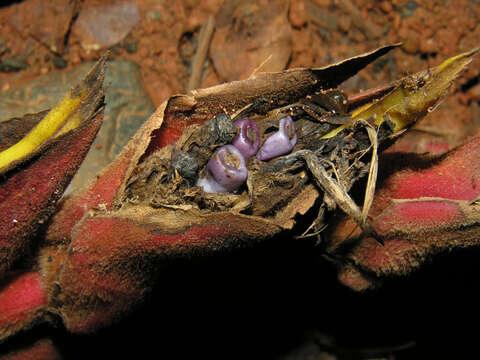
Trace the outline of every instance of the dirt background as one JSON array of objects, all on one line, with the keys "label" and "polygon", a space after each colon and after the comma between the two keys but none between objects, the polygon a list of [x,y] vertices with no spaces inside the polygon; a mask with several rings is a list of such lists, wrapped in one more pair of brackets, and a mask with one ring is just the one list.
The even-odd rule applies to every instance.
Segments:
[{"label": "dirt background", "polygon": [[[25,0],[1,2],[0,7],[0,94],[52,72],[65,72],[98,57],[110,48],[112,58],[132,60],[139,65],[143,86],[156,107],[174,94],[187,92],[194,72],[194,62],[208,24],[213,25],[214,32],[195,87],[205,87],[247,77],[258,71],[274,71],[297,67],[320,67],[389,43],[403,42],[403,46],[381,59],[342,86],[350,95],[438,64],[448,57],[480,46],[480,2],[463,0],[407,1],[326,0],[256,1],[189,0],[167,1],[156,0],[114,1]],[[476,319],[468,310],[470,292],[477,283],[466,275],[472,270],[448,259],[439,260],[440,270],[427,267],[408,282],[396,281],[375,294],[354,294],[336,284],[334,270],[312,254],[310,243],[300,243],[293,249],[290,241],[281,241],[219,258],[197,260],[195,273],[176,268],[175,276],[162,275],[159,287],[141,310],[117,326],[94,335],[66,335],[62,329],[39,328],[16,339],[10,346],[19,348],[42,336],[47,336],[59,347],[64,358],[147,357],[153,350],[157,356],[167,358],[205,357],[210,358],[317,359],[403,359],[440,357],[450,352],[458,359],[464,351],[476,349],[465,326]],[[406,150],[443,152],[479,132],[480,126],[480,61],[478,57],[457,82],[450,95],[436,111],[418,124],[411,133],[428,141]],[[445,294],[445,285],[449,293],[459,295],[447,304],[441,301]],[[463,254],[463,264],[473,264],[476,254]]]}]

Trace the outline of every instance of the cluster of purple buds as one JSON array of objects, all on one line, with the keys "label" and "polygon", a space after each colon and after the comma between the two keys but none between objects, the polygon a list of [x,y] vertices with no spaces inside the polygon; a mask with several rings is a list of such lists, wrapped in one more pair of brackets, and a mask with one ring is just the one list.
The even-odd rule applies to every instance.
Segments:
[{"label": "cluster of purple buds", "polygon": [[199,178],[196,185],[202,187],[205,192],[211,193],[236,191],[246,180],[248,173],[246,166],[245,159],[256,155],[258,159],[263,161],[271,159],[275,157],[289,153],[295,145],[297,140],[293,119],[290,116],[280,119],[279,130],[268,138],[259,151],[260,139],[258,127],[255,122],[247,118],[239,120],[233,124],[239,128],[239,134],[233,141],[233,145],[226,145],[219,148],[214,154],[207,164],[207,173],[205,177]]}]

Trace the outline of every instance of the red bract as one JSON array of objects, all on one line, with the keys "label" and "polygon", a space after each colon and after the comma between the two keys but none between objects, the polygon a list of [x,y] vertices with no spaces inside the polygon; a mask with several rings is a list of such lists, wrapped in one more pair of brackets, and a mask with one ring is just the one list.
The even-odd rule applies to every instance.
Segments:
[{"label": "red bract", "polygon": [[[74,129],[62,135],[62,128],[58,129],[59,133],[46,140],[37,148],[22,157],[7,164],[0,169],[0,210],[3,215],[0,220],[0,277],[11,268],[12,264],[26,254],[31,247],[32,238],[39,232],[43,225],[56,210],[58,201],[86,155],[102,123],[103,113],[97,111],[103,100],[103,83],[106,59],[102,58],[79,85],[73,88],[61,103],[72,101],[64,117],[60,108],[52,112],[65,119],[66,125],[75,124],[78,118],[84,121],[79,125],[71,125]],[[44,112],[38,114],[26,115],[23,123],[11,120],[2,123],[5,133],[32,134],[35,125],[40,124],[43,117],[55,118]],[[0,145],[0,155],[5,157],[5,153],[13,145],[5,134]],[[52,124],[44,127],[50,128]]]},{"label": "red bract", "polygon": [[[418,268],[434,254],[458,247],[478,246],[478,234],[480,217],[478,200],[480,193],[480,188],[477,184],[480,174],[480,138],[476,137],[466,144],[442,156],[435,158],[411,154],[407,155],[389,154],[385,156],[385,166],[380,168],[386,173],[382,179],[369,215],[376,233],[384,240],[384,246],[379,245],[375,238],[363,237],[355,230],[356,226],[350,219],[344,218],[335,226],[331,228],[331,255],[340,250],[348,260],[348,265],[341,269],[339,276],[342,282],[355,289],[362,290],[379,284],[390,277],[406,274]],[[346,252],[340,249],[343,242],[351,244]]]},{"label": "red bract", "polygon": [[43,287],[41,276],[35,272],[14,274],[6,276],[0,284],[0,328],[4,331],[6,335],[12,334],[22,328],[29,327],[39,320],[46,313],[47,297]]}]

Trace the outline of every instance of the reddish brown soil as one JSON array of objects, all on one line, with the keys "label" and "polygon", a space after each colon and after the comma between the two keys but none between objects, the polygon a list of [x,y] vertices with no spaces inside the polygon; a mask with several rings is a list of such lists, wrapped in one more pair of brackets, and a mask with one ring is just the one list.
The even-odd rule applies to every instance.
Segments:
[{"label": "reddish brown soil", "polygon": [[[291,56],[287,64],[288,68],[322,66],[388,43],[403,42],[402,49],[396,50],[392,56],[363,72],[355,81],[347,85],[351,92],[382,84],[403,75],[436,65],[447,57],[479,46],[480,24],[480,5],[468,0],[452,1],[375,1],[291,0],[288,19],[292,27],[293,44]],[[195,51],[195,35],[191,44],[179,46],[183,33],[198,35],[198,31],[209,15],[216,15],[223,0],[188,0],[161,2],[153,0],[137,0],[141,21],[122,44],[113,47],[113,57],[130,59],[140,64],[145,85],[155,104],[159,104],[173,94],[184,92],[190,75],[188,63]],[[4,41],[5,52],[1,57],[20,55],[27,59],[29,67],[17,73],[0,73],[1,92],[38,76],[57,70],[52,61],[54,54],[42,43],[30,36],[27,23],[21,29],[13,27],[10,20],[14,13],[30,10],[24,5],[30,1],[0,7],[0,36]],[[466,91],[450,102],[451,112],[443,115],[456,117],[466,111],[463,107],[480,100],[479,69],[478,59],[459,83]],[[89,51],[82,48],[77,34],[71,32],[66,35],[62,58],[67,61],[67,70],[86,60],[98,58],[105,50]],[[210,61],[205,72],[202,87],[214,85],[224,80],[220,78]],[[98,3],[105,4],[113,1],[84,0],[78,3],[79,10]],[[125,47],[136,42],[136,52],[128,53]],[[471,121],[471,116],[463,115]],[[32,19],[25,17],[25,22]],[[273,1],[260,1],[266,3]]]}]

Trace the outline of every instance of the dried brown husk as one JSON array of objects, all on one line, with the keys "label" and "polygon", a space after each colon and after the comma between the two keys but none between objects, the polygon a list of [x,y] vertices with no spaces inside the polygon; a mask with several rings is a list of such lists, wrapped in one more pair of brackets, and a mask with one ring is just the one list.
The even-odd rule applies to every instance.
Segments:
[{"label": "dried brown husk", "polygon": [[[369,172],[371,140],[363,123],[343,130],[341,134],[331,139],[322,139],[323,135],[345,121],[352,120],[348,115],[330,113],[322,116],[321,122],[305,109],[305,99],[317,92],[335,87],[375,59],[393,48],[389,46],[321,69],[298,69],[276,73],[264,73],[250,79],[226,84],[193,92],[189,95],[174,96],[167,103],[161,117],[169,125],[179,122],[193,123],[183,133],[176,143],[156,151],[146,150],[147,154],[132,172],[125,185],[125,191],[118,205],[125,211],[135,207],[175,209],[194,212],[207,217],[216,213],[227,212],[269,221],[278,229],[290,229],[294,226],[296,214],[304,214],[315,205],[323,215],[322,207],[335,208],[335,200],[324,194],[322,188],[317,186],[306,163],[305,151],[319,158],[328,175],[337,182],[345,194],[357,180]],[[249,175],[246,184],[237,193],[222,193],[214,194],[204,193],[201,188],[187,184],[178,172],[172,172],[171,159],[179,152],[194,152],[202,168],[216,149],[229,141],[211,141],[212,133],[208,124],[196,125],[213,118],[224,111],[239,119],[247,115],[257,122],[264,141],[275,129],[281,117],[292,115],[296,124],[298,142],[291,154],[266,162],[252,158],[247,161]],[[392,130],[387,121],[379,131],[381,140],[391,139]]]}]

